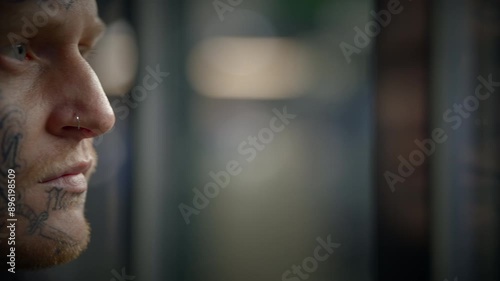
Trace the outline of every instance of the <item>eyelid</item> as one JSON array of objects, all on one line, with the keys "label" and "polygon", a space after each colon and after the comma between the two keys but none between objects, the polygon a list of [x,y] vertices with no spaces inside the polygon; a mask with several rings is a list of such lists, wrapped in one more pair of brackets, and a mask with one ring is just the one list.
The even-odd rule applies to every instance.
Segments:
[{"label": "eyelid", "polygon": [[81,55],[84,59],[88,61],[94,55],[95,55],[97,49],[90,46],[84,45],[79,45],[78,47]]},{"label": "eyelid", "polygon": [[[13,66],[11,67],[18,68],[22,65],[27,66],[27,62],[33,60],[35,56],[34,56],[30,47],[28,43],[20,42],[14,44],[0,47],[0,54],[1,62],[2,62],[8,66]],[[26,48],[24,57],[22,60],[14,53],[17,52],[13,49],[21,45]]]}]

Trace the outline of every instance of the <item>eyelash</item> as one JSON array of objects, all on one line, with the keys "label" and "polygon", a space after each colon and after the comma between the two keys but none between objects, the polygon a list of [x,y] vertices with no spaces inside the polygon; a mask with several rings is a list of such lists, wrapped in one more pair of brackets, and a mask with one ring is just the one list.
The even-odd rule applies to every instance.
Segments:
[{"label": "eyelash", "polygon": [[97,55],[98,52],[96,48],[89,48],[91,49],[84,50],[80,50],[80,53],[85,60],[90,61],[93,57]]},{"label": "eyelash", "polygon": [[[19,44],[17,44],[12,47],[16,59],[20,61],[32,60],[31,59],[31,57],[29,53],[29,49],[27,45],[23,43]],[[24,48],[24,54],[21,50],[21,54],[19,51],[19,48]]]},{"label": "eyelash", "polygon": [[[17,43],[12,45],[0,48],[0,55],[3,55],[9,58],[14,60],[18,63],[22,63],[33,60],[35,58],[31,52],[29,45],[25,43]],[[88,62],[97,54],[97,49],[93,48],[88,48],[84,46],[79,46],[79,51],[81,56]]]},{"label": "eyelash", "polygon": [[[1,53],[10,58],[22,62],[29,60],[33,58],[30,53],[30,51],[28,45],[24,43],[18,43],[2,48],[3,49]],[[19,49],[23,48],[24,52]]]}]

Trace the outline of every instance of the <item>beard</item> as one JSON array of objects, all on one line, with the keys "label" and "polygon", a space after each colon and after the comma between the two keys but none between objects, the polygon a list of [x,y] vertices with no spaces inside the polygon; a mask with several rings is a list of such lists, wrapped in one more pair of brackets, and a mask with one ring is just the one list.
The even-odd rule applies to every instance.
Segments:
[{"label": "beard", "polygon": [[[12,242],[6,238],[12,237],[11,230],[6,227],[11,224],[8,209],[5,202],[0,202],[0,240],[0,261],[10,253],[14,246],[16,259],[16,268],[33,270],[55,266],[69,262],[77,258],[88,246],[90,239],[90,226],[84,214],[84,206],[87,192],[77,194],[64,191],[64,188],[53,186],[44,187],[40,186],[20,186],[16,188],[15,213],[15,240]],[[2,262],[1,268],[6,266],[6,262]],[[9,242],[16,244],[8,244]]]},{"label": "beard", "polygon": [[[13,224],[6,220],[12,218],[3,214],[8,214],[8,209],[4,207],[4,202],[0,202],[0,240],[0,261],[6,258],[9,253],[15,250],[16,269],[26,269],[31,270],[51,267],[69,262],[77,258],[88,246],[90,239],[90,226],[84,214],[84,208],[86,193],[78,194],[67,193],[60,188],[54,186],[32,190],[21,188],[17,191],[15,218],[15,239],[7,240],[13,236],[7,226]],[[2,262],[0,268],[6,267],[8,260]]]},{"label": "beard", "polygon": [[[76,144],[69,146],[63,143],[50,143],[46,145],[47,149],[37,149],[37,143],[21,142],[21,140],[35,139],[22,129],[25,122],[19,120],[20,116],[15,114],[14,122],[9,122],[9,116],[0,110],[0,117],[5,116],[0,125],[0,148],[3,154],[0,160],[0,269],[11,268],[6,257],[14,251],[15,257],[15,269],[29,269],[27,270],[46,268],[69,262],[77,258],[88,246],[90,239],[90,226],[84,215],[84,207],[86,196],[86,191],[82,193],[74,193],[67,191],[63,186],[41,184],[40,180],[73,164],[78,161],[91,160],[92,164],[90,169],[84,173],[87,180],[95,169],[97,158],[91,139],[85,139]],[[10,217],[8,206],[8,169],[13,169],[16,173],[15,200],[15,217]],[[8,219],[15,219],[15,241],[9,240],[12,236],[11,231],[6,227],[12,224]]]},{"label": "beard", "polygon": [[43,269],[67,263],[74,260],[81,255],[81,253],[85,251],[90,241],[90,225],[86,221],[83,229],[82,238],[78,241],[64,236],[57,238],[58,233],[48,233],[47,237],[43,237],[24,236],[19,238],[20,243],[16,246],[16,267],[26,270],[30,270]]}]

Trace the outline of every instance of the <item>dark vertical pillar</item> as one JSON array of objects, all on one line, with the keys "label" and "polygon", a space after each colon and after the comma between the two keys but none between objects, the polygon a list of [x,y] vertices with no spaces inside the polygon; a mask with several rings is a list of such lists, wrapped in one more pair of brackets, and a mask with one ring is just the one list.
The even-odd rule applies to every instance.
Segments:
[{"label": "dark vertical pillar", "polygon": [[384,281],[401,280],[413,281],[430,280],[430,213],[429,190],[429,158],[416,143],[431,137],[429,126],[429,35],[429,1],[416,1],[406,0],[400,1],[400,5],[390,6],[396,1],[380,0],[376,10],[379,14],[382,10],[399,12],[391,15],[391,20],[377,38],[376,64],[377,90],[377,129],[376,162],[377,198],[377,258],[378,280]]},{"label": "dark vertical pillar", "polygon": [[147,67],[170,73],[156,88],[150,91],[147,99],[135,110],[134,125],[134,184],[132,224],[132,272],[143,280],[184,280],[186,252],[190,250],[186,244],[189,229],[179,212],[178,205],[188,191],[189,163],[191,158],[189,148],[189,105],[190,93],[185,79],[186,37],[186,6],[189,2],[178,0],[152,1],[133,0],[133,4],[141,57],[138,78],[140,82],[146,74]]}]

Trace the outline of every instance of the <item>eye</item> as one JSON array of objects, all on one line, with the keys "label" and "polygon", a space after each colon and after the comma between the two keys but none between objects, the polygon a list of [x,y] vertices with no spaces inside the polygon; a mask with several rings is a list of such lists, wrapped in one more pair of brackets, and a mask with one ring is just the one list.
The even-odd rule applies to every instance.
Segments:
[{"label": "eye", "polygon": [[10,45],[2,47],[0,47],[0,56],[3,56],[21,62],[23,62],[27,60],[31,60],[30,51],[29,53],[29,48],[26,44],[22,43],[18,43],[16,44]]},{"label": "eye", "polygon": [[83,46],[79,46],[79,51],[81,55],[85,60],[89,61],[95,56],[97,52],[96,49]]},{"label": "eye", "polygon": [[26,44],[21,44],[23,43],[19,44],[12,45],[10,53],[10,57],[11,57],[20,61],[24,61],[29,59],[28,52],[28,48]]}]

